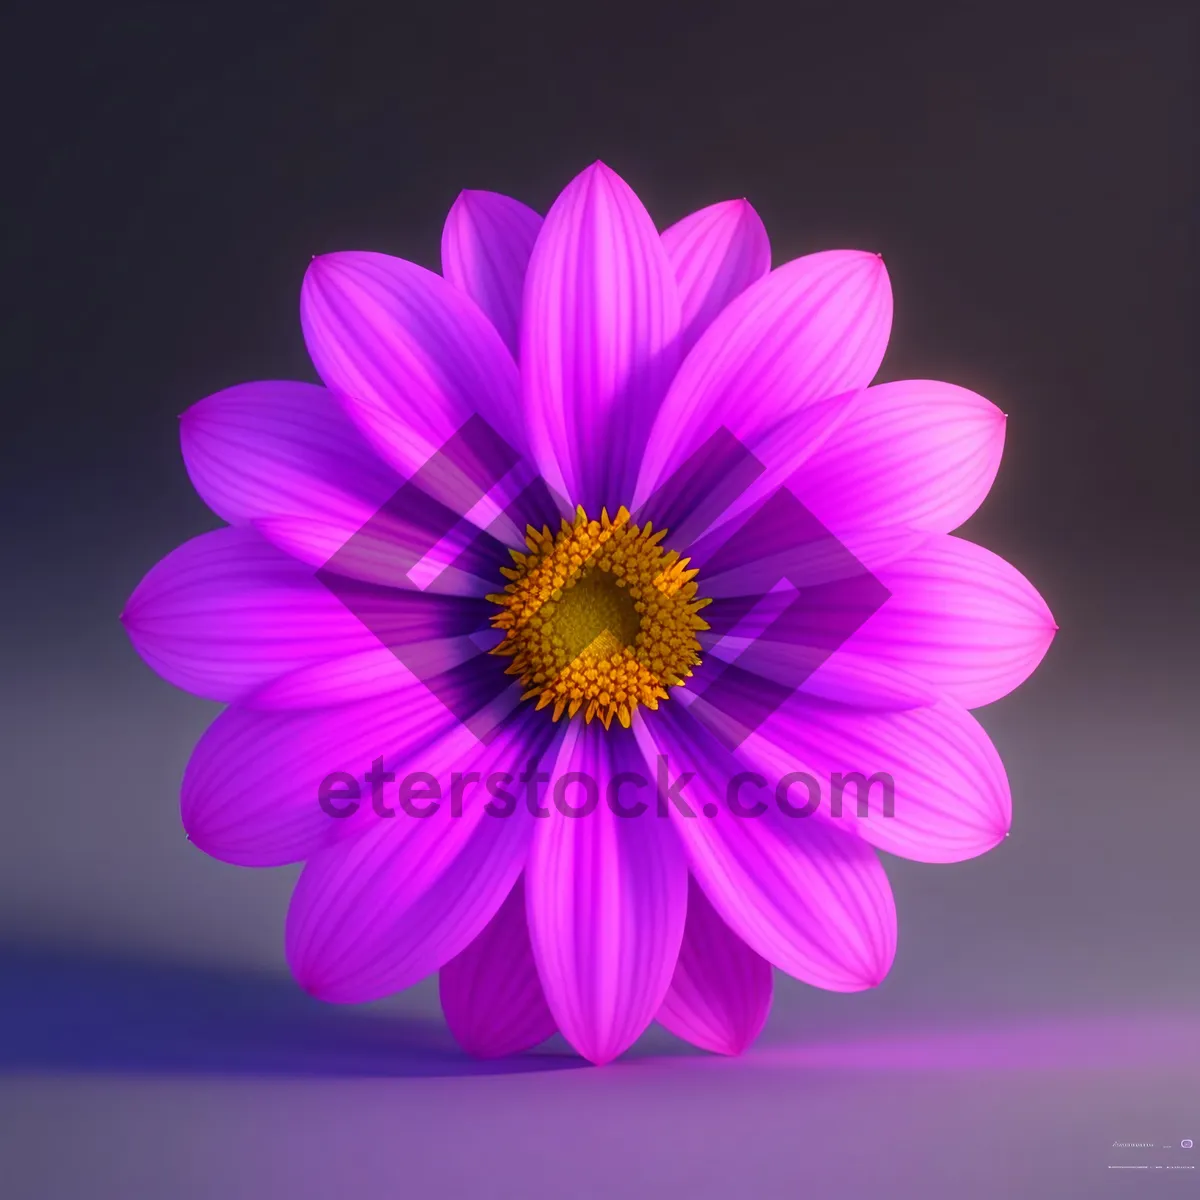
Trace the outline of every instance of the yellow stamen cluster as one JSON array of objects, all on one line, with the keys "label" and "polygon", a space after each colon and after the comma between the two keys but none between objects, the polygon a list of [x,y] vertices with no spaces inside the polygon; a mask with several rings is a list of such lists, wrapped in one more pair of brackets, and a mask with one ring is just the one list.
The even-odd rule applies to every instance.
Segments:
[{"label": "yellow stamen cluster", "polygon": [[711,601],[696,598],[695,570],[686,569],[689,561],[660,546],[667,530],[654,531],[650,522],[638,527],[623,506],[611,520],[605,509],[598,520],[590,520],[581,506],[572,522],[563,519],[559,532],[527,527],[527,553],[510,550],[515,566],[500,569],[508,581],[502,593],[487,597],[501,608],[491,621],[506,637],[490,653],[513,658],[506,673],[518,676],[525,689],[523,699],[537,698],[537,709],[553,706],[553,720],[583,712],[585,722],[598,717],[608,729],[614,717],[627,728],[639,703],[655,710],[669,687],[681,685],[700,661],[697,632],[710,627],[696,614]]}]

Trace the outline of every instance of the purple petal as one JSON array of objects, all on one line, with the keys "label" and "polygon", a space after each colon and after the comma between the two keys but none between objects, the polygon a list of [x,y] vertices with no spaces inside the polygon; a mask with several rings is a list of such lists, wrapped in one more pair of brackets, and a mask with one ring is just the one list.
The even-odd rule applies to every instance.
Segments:
[{"label": "purple petal", "polygon": [[[857,991],[878,985],[889,970],[896,948],[896,912],[890,884],[870,844],[822,818],[785,818],[777,806],[768,803],[760,817],[737,816],[729,807],[727,789],[736,775],[747,767],[724,752],[703,726],[680,705],[666,704],[639,730],[647,755],[662,754],[671,780],[692,774],[680,791],[694,815],[672,821],[685,846],[690,869],[724,923],[753,950],[789,975],[830,991]],[[747,805],[759,797],[750,791]]]},{"label": "purple petal", "polygon": [[[300,985],[320,999],[349,1003],[373,1000],[410,986],[450,961],[478,937],[511,891],[524,865],[532,829],[527,810],[518,805],[509,817],[488,815],[485,782],[495,771],[514,775],[539,756],[538,728],[519,718],[484,748],[464,726],[405,763],[404,771],[430,774],[442,792],[439,800],[421,798],[418,803],[440,805],[432,815],[420,818],[404,812],[397,801],[403,777],[385,788],[383,799],[396,815],[371,820],[356,834],[310,859],[299,879],[288,913],[286,937],[288,961]],[[461,815],[454,815],[454,774],[461,780]]]},{"label": "purple petal", "polygon": [[663,232],[662,240],[677,279],[682,311],[682,348],[687,351],[716,317],[733,299],[770,270],[771,251],[768,235],[760,217],[745,199],[718,203],[692,213]]},{"label": "purple petal", "polygon": [[540,983],[530,943],[523,878],[519,880],[485,930],[464,950],[441,968],[439,982],[440,1002],[452,1034],[466,1051],[481,1058],[501,1057],[533,1048],[553,1034],[556,1028]]},{"label": "purple petal", "polygon": [[673,272],[653,222],[628,184],[599,162],[583,172],[560,195],[547,216],[532,253],[525,286],[521,357],[524,404],[530,442],[539,471],[553,488],[593,512],[627,503],[650,422],[678,364],[679,300]]},{"label": "purple petal", "polygon": [[328,661],[311,664],[277,677],[239,699],[239,704],[248,708],[267,711],[309,709],[345,704],[411,688],[415,675],[426,689],[436,676],[473,660],[481,675],[494,671],[494,660],[489,662],[473,638],[463,636],[415,642],[403,647],[403,662],[394,649],[383,646]]},{"label": "purple petal", "polygon": [[235,526],[273,518],[302,518],[297,524],[308,535],[275,541],[285,550],[314,565],[323,565],[334,549],[346,542],[396,491],[402,480],[376,454],[327,389],[301,383],[257,382],[225,389],[193,405],[181,417],[181,437],[184,460],[196,490],[213,511]]},{"label": "purple petal", "polygon": [[[747,449],[765,461],[799,462],[810,449],[811,438],[804,417],[781,439],[780,426],[813,405],[865,387],[877,371],[886,348],[892,315],[891,287],[882,261],[877,255],[854,251],[829,251],[802,257],[779,267],[740,294],[720,313],[685,359],[657,415],[638,482],[636,501],[640,506],[661,482],[723,427]],[[827,421],[819,423],[817,432],[824,437]]]},{"label": "purple petal", "polygon": [[744,637],[728,636],[719,640],[707,654],[708,660],[736,664],[756,677],[799,690],[808,696],[857,707],[887,709],[903,709],[933,704],[939,697],[935,688],[919,679],[865,654],[855,654],[842,646],[831,654],[827,646],[808,646],[774,640],[765,635]]},{"label": "purple petal", "polygon": [[[686,870],[678,839],[668,821],[656,819],[653,794],[647,791],[649,809],[639,817],[619,818],[606,800],[619,772],[638,773],[645,780],[646,767],[631,736],[576,722],[572,724],[552,776],[562,782],[570,772],[582,772],[595,782],[595,811],[576,817],[566,816],[549,800],[550,816],[538,820],[526,880],[531,941],[546,997],[559,1029],[580,1054],[597,1064],[608,1062],[629,1047],[652,1021],[671,982],[683,933],[686,905]],[[564,804],[579,805],[592,798],[568,781],[562,784]],[[619,804],[636,805],[638,792],[617,783]]]},{"label": "purple petal", "polygon": [[[780,419],[767,439],[753,449],[735,438],[729,428],[736,418],[724,423],[697,452],[690,454],[679,470],[674,469],[637,510],[639,516],[651,519],[659,528],[668,527],[675,544],[693,547],[709,538],[721,543],[762,505],[776,500],[808,456],[815,453],[834,435],[856,407],[861,392],[851,392],[805,405]],[[702,503],[689,502],[690,496],[703,495]]]},{"label": "purple petal", "polygon": [[518,417],[518,379],[515,365],[499,334],[478,305],[441,277],[405,260],[370,252],[344,252],[315,258],[306,273],[301,298],[301,318],[309,353],[319,374],[386,461],[407,478],[426,463],[472,416],[479,415],[518,452],[523,445]]},{"label": "purple petal", "polygon": [[700,887],[689,877],[687,918],[678,964],[669,990],[656,1019],[677,1036],[701,1048],[727,1055],[739,1055],[755,1040],[765,1024],[772,1002],[773,980],[770,964],[735,936],[716,913]]},{"label": "purple petal", "polygon": [[[741,748],[744,757],[766,778],[776,782],[791,772],[808,772],[820,785],[820,812],[878,848],[903,857],[928,862],[955,862],[978,856],[1002,842],[1011,824],[1011,794],[1004,767],[988,735],[970,714],[950,700],[903,711],[863,711],[798,696],[786,702]],[[841,793],[841,817],[833,812],[835,796]],[[866,808],[860,816],[859,791],[865,791]],[[816,825],[816,817],[794,821],[799,825]],[[890,788],[892,815],[888,815],[887,796]],[[797,790],[801,803],[807,793]]]},{"label": "purple petal", "polygon": [[270,680],[307,665],[378,648],[380,639],[314,578],[312,568],[288,556],[250,529],[226,528],[204,534],[178,547],[152,568],[133,593],[120,617],[136,650],[152,669],[171,683],[197,695],[220,701],[235,700]]},{"label": "purple petal", "polygon": [[946,383],[918,380],[880,384],[861,392],[848,418],[816,452],[807,459],[787,485],[796,497],[829,527],[905,526],[946,533],[970,517],[988,493],[997,472],[1004,444],[1005,418],[998,408],[974,392]]},{"label": "purple petal", "polygon": [[[320,567],[337,576],[391,590],[427,591],[433,595],[481,598],[495,589],[494,562],[482,571],[480,561],[465,562],[459,555],[480,532],[468,519],[461,522],[444,538],[429,530],[402,497],[387,503],[347,539],[326,520],[291,515],[256,519],[253,527],[262,537],[297,558]],[[522,540],[506,530],[506,542]]]},{"label": "purple petal", "polygon": [[986,705],[1009,693],[1031,675],[1044,656],[1057,630],[1052,614],[1037,591],[1021,573],[994,553],[960,538],[938,534],[902,559],[880,568],[876,575],[893,595],[846,643],[846,650],[915,675],[969,709]]},{"label": "purple petal", "polygon": [[452,207],[444,225],[441,246],[443,276],[477,303],[490,319],[515,358],[518,352],[520,319],[525,273],[542,220],[536,212],[511,197],[488,191],[462,191]]},{"label": "purple petal", "polygon": [[[406,481],[383,463],[329,391],[306,384],[258,383],[231,388],[201,401],[183,414],[181,430],[184,456],[196,488],[214,510],[235,525],[252,525],[268,540],[299,559],[353,578],[408,590],[429,588],[443,594],[482,595],[495,588],[495,553],[461,556],[470,544],[488,541],[481,528],[509,542],[523,538],[522,505],[516,501],[507,521],[499,509],[515,499],[524,481],[511,472],[513,450],[476,420]],[[481,504],[480,497],[502,479],[502,488]]]},{"label": "purple petal", "polygon": [[[370,806],[370,788],[362,779],[377,756],[391,763],[447,734],[458,721],[421,683],[410,681],[405,688],[364,701],[316,711],[273,713],[230,707],[218,717],[198,742],[185,772],[181,792],[181,816],[190,840],[211,857],[244,866],[272,866],[305,860],[341,832],[345,819],[334,815],[354,804],[352,792],[357,789],[360,805]],[[358,781],[352,790],[347,780],[330,779],[336,773],[345,773]],[[320,802],[323,781],[327,787],[326,807]]]},{"label": "purple petal", "polygon": [[[915,552],[930,535],[905,528],[853,530],[839,530],[836,535],[799,513],[787,530],[795,537],[782,551],[778,525],[771,521],[748,523],[738,519],[719,526],[702,541],[689,546],[692,562],[704,564],[703,593],[712,598],[759,597],[768,592],[785,576],[798,588],[816,588],[840,581],[863,580],[866,574],[879,575],[889,565]],[[779,513],[787,517],[789,505],[779,505]]]}]

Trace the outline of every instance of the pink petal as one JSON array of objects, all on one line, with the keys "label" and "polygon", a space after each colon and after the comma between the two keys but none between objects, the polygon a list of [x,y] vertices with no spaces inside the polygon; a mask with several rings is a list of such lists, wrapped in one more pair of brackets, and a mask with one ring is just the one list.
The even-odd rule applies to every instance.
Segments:
[{"label": "pink petal", "polygon": [[[672,809],[673,823],[685,846],[690,869],[724,923],[753,950],[789,975],[830,991],[857,991],[878,985],[889,971],[896,947],[896,911],[889,882],[870,844],[825,819],[787,819],[773,803],[754,819],[737,815],[728,807],[727,785],[745,766],[724,753],[708,731],[681,705],[666,704],[638,732],[648,755],[663,754],[671,781],[692,774],[682,791],[694,815],[685,818]],[[758,797],[750,792],[747,805]]]},{"label": "pink petal", "polygon": [[[340,833],[346,818],[335,815],[355,805],[369,810],[372,792],[363,778],[377,756],[389,764],[448,733],[458,721],[421,683],[412,681],[402,690],[333,708],[271,714],[231,706],[204,733],[187,764],[181,791],[181,815],[190,840],[210,856],[239,865],[264,867],[302,861]],[[350,774],[358,782],[352,790],[348,780],[332,780],[334,773]],[[321,801],[323,783],[327,781],[325,807]]]},{"label": "pink petal", "polygon": [[401,478],[382,462],[327,389],[303,383],[261,381],[225,389],[193,405],[181,417],[181,437],[184,460],[196,490],[212,510],[231,524],[244,525],[269,518],[300,517],[308,528],[309,536],[275,541],[282,548],[315,565],[322,566],[334,550],[345,542],[400,488]]},{"label": "pink petal", "polygon": [[[820,785],[820,813],[880,849],[921,862],[955,862],[978,856],[1002,842],[1011,824],[1011,794],[1004,767],[988,735],[970,714],[948,699],[929,707],[897,711],[866,711],[795,696],[765,722],[741,748],[744,758],[774,785],[790,772],[808,772]],[[856,772],[867,786],[867,809],[861,817],[857,806],[861,782],[848,778]],[[835,819],[832,808],[839,773],[843,780],[841,817]],[[886,816],[885,789],[891,780],[894,816]],[[800,825],[816,825],[815,817],[794,822]],[[800,804],[807,794],[798,788]]]},{"label": "pink petal", "polygon": [[[481,564],[455,562],[456,554],[478,531],[465,519],[444,542],[431,533],[403,498],[381,507],[349,540],[327,520],[298,516],[278,516],[255,520],[254,527],[264,538],[300,560],[323,567],[339,576],[392,589],[427,591],[436,595],[480,598],[496,589],[495,575],[478,571]],[[515,534],[505,531],[505,543],[521,541]],[[450,485],[455,490],[462,484],[461,477]]]},{"label": "pink petal", "polygon": [[844,645],[831,654],[826,646],[807,646],[772,640],[765,634],[757,637],[724,637],[707,654],[709,660],[736,664],[757,677],[799,690],[808,696],[858,707],[888,709],[904,709],[936,703],[938,696],[936,689],[919,679],[865,654],[851,653]]},{"label": "pink petal", "polygon": [[521,359],[525,410],[531,446],[539,470],[551,487],[592,511],[627,503],[647,430],[678,363],[679,299],[671,266],[649,215],[628,185],[600,162],[578,176],[557,199],[546,218],[530,259],[525,288]]},{"label": "pink petal", "polygon": [[[524,864],[532,828],[528,812],[519,805],[509,817],[488,815],[485,782],[493,772],[517,773],[538,758],[537,727],[519,718],[485,748],[462,726],[408,761],[401,770],[431,774],[441,789],[440,807],[432,815],[417,818],[402,811],[397,801],[400,779],[384,792],[384,801],[395,809],[395,817],[372,819],[356,833],[310,859],[299,879],[288,913],[286,937],[288,963],[304,989],[326,1001],[350,1003],[376,999],[414,984],[457,956],[481,933],[511,891]],[[459,817],[451,802],[454,772],[462,778],[477,772],[480,780],[467,780]]]},{"label": "pink petal", "polygon": [[[751,451],[746,441],[733,440],[729,428],[738,424],[735,415],[721,422],[721,430],[685,462],[683,471],[676,472],[677,461],[672,459],[672,472],[646,502],[645,515],[666,526],[692,548],[704,537],[722,543],[754,512],[784,489],[806,459],[831,439],[854,411],[862,391],[853,391],[807,404],[782,417],[764,440]],[[682,491],[678,481],[687,481],[699,474],[701,487],[707,487],[706,503],[689,509],[674,498]],[[897,530],[917,540],[919,531]],[[869,527],[860,533],[874,534],[878,527]]]},{"label": "pink petal", "polygon": [[[460,488],[462,502],[448,515],[430,496],[453,475],[445,469],[452,460],[463,467],[491,441],[486,433],[455,439],[455,451],[436,457],[407,482],[382,461],[328,390],[303,383],[254,383],[231,388],[200,401],[182,416],[181,435],[185,460],[197,490],[215,512],[236,525],[253,525],[266,539],[304,562],[333,569],[340,575],[397,588],[481,596],[495,588],[494,564],[487,564],[485,579],[465,568],[480,562],[449,564],[474,536],[497,517],[495,507],[475,509],[475,496],[486,488],[487,480],[469,481]],[[496,524],[495,535],[520,540],[521,534],[510,524]],[[508,469],[502,458],[480,472],[493,478]],[[435,551],[439,565],[419,574]]]},{"label": "pink petal", "polygon": [[770,245],[765,226],[749,202],[743,199],[718,203],[692,213],[663,232],[662,240],[677,279],[682,311],[682,344],[685,351],[691,347],[712,321],[733,299],[770,270]]},{"label": "pink petal", "polygon": [[[656,816],[652,791],[645,794],[649,809],[639,817],[619,817],[606,801],[610,785],[620,771],[648,774],[632,738],[617,728],[609,732],[574,721],[552,775],[558,781],[571,772],[584,772],[596,783],[596,809],[583,817],[568,817],[547,801],[550,815],[537,821],[526,880],[531,941],[547,1000],[559,1028],[580,1054],[597,1064],[608,1062],[629,1047],[652,1021],[670,984],[683,934],[687,886],[682,852],[670,823]],[[564,789],[565,804],[578,805],[585,800],[580,788]],[[639,793],[631,789],[615,793],[621,805],[635,805]]]},{"label": "pink petal", "polygon": [[447,280],[473,299],[492,321],[514,358],[518,352],[520,319],[525,272],[542,220],[536,212],[511,197],[488,191],[462,191],[446,218],[441,245],[442,271]]},{"label": "pink petal", "polygon": [[412,686],[414,674],[421,680],[430,680],[441,671],[459,667],[473,659],[480,659],[476,665],[481,673],[490,671],[495,664],[483,657],[480,647],[469,635],[414,643],[403,648],[404,662],[392,648],[383,646],[327,661],[304,666],[275,678],[239,699],[239,705],[256,710],[297,710],[345,704],[407,689]]},{"label": "pink petal", "polygon": [[671,985],[656,1019],[677,1036],[697,1046],[720,1054],[735,1055],[742,1053],[761,1032],[770,1010],[773,991],[773,979],[770,964],[735,936],[715,912],[699,886],[689,877],[687,919],[679,959]]},{"label": "pink petal", "polygon": [[803,422],[781,441],[777,427],[808,407],[867,386],[882,361],[891,325],[892,295],[886,270],[879,256],[855,251],[832,251],[809,255],[784,264],[745,290],[720,313],[685,359],[655,419],[638,483],[636,500],[639,505],[679,466],[723,426],[763,462],[798,463],[811,447]]},{"label": "pink petal", "polygon": [[309,353],[319,374],[386,461],[407,478],[426,463],[472,416],[481,415],[498,435],[519,451],[523,445],[518,418],[518,377],[513,359],[487,315],[467,296],[435,273],[401,259],[370,252],[347,252],[315,257],[306,274],[301,297],[301,320]]},{"label": "pink petal", "polygon": [[[693,560],[708,564],[703,573],[703,593],[710,598],[760,598],[786,578],[797,588],[816,588],[839,581],[865,580],[865,574],[879,575],[889,565],[913,553],[930,538],[928,534],[904,528],[838,531],[837,535],[802,517],[786,527],[793,540],[789,546],[778,534],[778,526],[751,526],[736,520],[717,527],[703,542],[689,547]],[[780,519],[790,516],[786,507],[781,506],[775,515]],[[776,551],[775,546],[782,544],[786,548]]]},{"label": "pink petal", "polygon": [[823,445],[805,461],[788,484],[793,494],[823,522],[835,530],[841,527],[904,526],[945,533],[962,523],[977,509],[991,487],[999,465],[1004,444],[1005,418],[999,409],[976,393],[945,383],[917,380],[881,384],[867,389],[857,399],[852,412]]},{"label": "pink petal", "polygon": [[380,639],[314,578],[313,570],[270,545],[253,530],[230,527],[203,534],[172,551],[147,574],[128,601],[121,618],[134,647],[151,668],[168,681],[197,695],[220,701],[235,700],[269,680],[303,666],[378,647]]},{"label": "pink petal", "polygon": [[530,1049],[552,1035],[556,1028],[542,990],[530,944],[523,878],[519,880],[485,930],[468,947],[441,968],[439,982],[440,1002],[452,1034],[466,1051],[481,1058],[501,1057]]},{"label": "pink petal", "polygon": [[982,547],[949,535],[934,535],[907,556],[878,569],[877,576],[893,596],[850,637],[844,649],[915,675],[969,709],[986,705],[1009,693],[1031,675],[1045,654],[1058,628],[1050,611],[1030,582],[1005,560]]}]

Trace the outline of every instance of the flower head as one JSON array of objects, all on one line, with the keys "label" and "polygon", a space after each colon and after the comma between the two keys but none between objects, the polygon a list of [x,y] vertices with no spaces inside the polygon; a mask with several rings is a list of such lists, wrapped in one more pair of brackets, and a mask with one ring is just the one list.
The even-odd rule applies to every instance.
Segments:
[{"label": "flower head", "polygon": [[122,614],[134,646],[157,672],[185,689],[229,704],[198,743],[182,783],[182,818],[194,843],[214,857],[248,866],[305,862],[287,918],[287,959],[302,986],[329,1001],[373,1000],[440,970],[442,1004],[453,1032],[470,1052],[496,1056],[533,1046],[557,1030],[595,1063],[620,1055],[654,1018],[700,1047],[736,1054],[759,1033],[770,1007],[773,966],[818,987],[847,991],[878,985],[895,956],[897,913],[876,849],[930,862],[964,860],[997,845],[1009,827],[1012,800],[1000,758],[969,711],[1012,690],[1036,668],[1057,628],[1039,594],[1011,565],[951,533],[984,499],[1000,462],[1005,418],[988,400],[948,383],[905,381],[872,385],[891,331],[892,292],[881,257],[851,250],[812,254],[771,269],[767,231],[745,200],[712,205],[660,233],[625,181],[598,163],[571,182],[544,218],[507,196],[464,191],[446,219],[440,275],[382,253],[337,253],[312,260],[300,297],[303,334],[323,387],[299,383],[241,384],[199,402],[182,419],[183,456],[198,493],[229,526],[189,541],[150,570]]}]

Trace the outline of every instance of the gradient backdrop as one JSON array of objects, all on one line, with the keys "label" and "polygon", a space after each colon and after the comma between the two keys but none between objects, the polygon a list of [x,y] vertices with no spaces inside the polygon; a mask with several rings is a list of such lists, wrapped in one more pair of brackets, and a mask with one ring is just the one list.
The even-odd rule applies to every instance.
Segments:
[{"label": "gradient backdrop", "polygon": [[[1200,1195],[1181,1137],[1200,1139],[1200,943],[1196,457],[1194,32],[1184,5],[754,4],[487,6],[295,2],[288,4],[101,4],[72,12],[19,4],[6,40],[3,376],[7,568],[3,592],[4,822],[0,840],[0,1191],[7,1199],[379,1196],[1072,1197]],[[740,1062],[690,1055],[660,1030],[614,1067],[587,1070],[558,1047],[518,1064],[473,1065],[458,1054],[441,1024],[433,981],[364,1011],[325,1008],[298,992],[283,967],[282,923],[294,871],[247,872],[206,859],[183,839],[176,790],[191,746],[217,710],[158,681],[128,648],[116,615],[143,572],[177,543],[218,523],[192,494],[178,455],[176,415],[201,396],[243,379],[312,377],[298,326],[297,291],[311,254],[377,248],[436,267],[441,220],[460,187],[506,190],[543,210],[572,175],[598,157],[629,179],[662,226],[711,201],[746,195],[768,223],[777,260],[842,245],[883,252],[895,287],[897,322],[882,378],[942,377],[982,392],[1010,414],[1006,459],[992,497],[967,529],[1034,579],[1063,627],[1040,673],[981,717],[1007,761],[1016,798],[1012,838],[985,859],[943,868],[887,860],[902,918],[893,974],[872,994],[834,997],[782,979],[765,1038]]]}]

